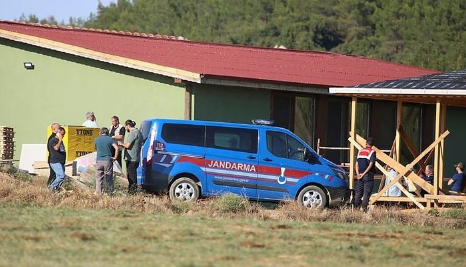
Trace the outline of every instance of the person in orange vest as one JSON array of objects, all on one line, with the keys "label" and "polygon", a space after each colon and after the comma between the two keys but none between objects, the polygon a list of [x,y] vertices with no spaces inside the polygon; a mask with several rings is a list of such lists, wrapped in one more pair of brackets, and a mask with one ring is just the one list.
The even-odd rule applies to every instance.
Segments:
[{"label": "person in orange vest", "polygon": [[374,181],[375,168],[376,156],[376,152],[372,148],[373,144],[373,140],[370,136],[366,142],[366,147],[360,150],[357,156],[356,165],[355,167],[357,176],[356,175],[355,186],[354,207],[358,208],[362,206],[363,211],[367,211],[369,199],[372,193]]}]

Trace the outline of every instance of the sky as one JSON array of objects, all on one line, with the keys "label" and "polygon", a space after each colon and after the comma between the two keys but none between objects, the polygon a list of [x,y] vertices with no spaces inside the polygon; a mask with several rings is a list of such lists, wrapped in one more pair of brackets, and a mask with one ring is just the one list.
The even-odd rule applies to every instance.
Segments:
[{"label": "sky", "polygon": [[[45,19],[52,15],[53,15],[58,22],[68,22],[70,17],[88,19],[90,13],[97,14],[97,8],[99,0],[0,0],[0,20],[18,20],[22,14],[28,15],[36,15],[39,19]],[[117,0],[100,0],[100,1],[104,6],[108,6],[112,2],[116,4]]]}]

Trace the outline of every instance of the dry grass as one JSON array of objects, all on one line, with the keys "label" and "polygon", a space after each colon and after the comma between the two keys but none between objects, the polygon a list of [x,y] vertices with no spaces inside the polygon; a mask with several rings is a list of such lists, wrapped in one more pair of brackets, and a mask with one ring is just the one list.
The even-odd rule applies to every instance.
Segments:
[{"label": "dry grass", "polygon": [[114,196],[95,196],[93,188],[68,182],[63,191],[59,193],[54,193],[45,188],[46,177],[37,176],[32,178],[11,171],[8,173],[0,172],[0,202],[13,202],[36,206],[51,206],[81,209],[109,209],[148,213],[183,214],[195,214],[212,217],[233,218],[244,218],[258,220],[291,221],[308,221],[383,225],[398,224],[413,226],[430,226],[455,229],[466,229],[466,211],[464,207],[450,211],[440,211],[436,210],[429,212],[414,209],[410,212],[404,212],[402,208],[394,206],[389,207],[377,206],[369,212],[365,213],[348,207],[321,210],[317,209],[306,209],[292,201],[279,204],[268,208],[260,203],[247,201],[238,196],[227,195],[217,198],[204,199],[195,203],[185,202],[171,202],[167,197],[140,193],[133,195],[127,195],[121,191]]}]

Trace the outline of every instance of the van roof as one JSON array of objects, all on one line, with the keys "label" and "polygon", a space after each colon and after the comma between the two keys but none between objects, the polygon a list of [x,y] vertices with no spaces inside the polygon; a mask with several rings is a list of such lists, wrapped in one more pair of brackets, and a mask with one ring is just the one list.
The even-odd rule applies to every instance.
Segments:
[{"label": "van roof", "polygon": [[192,120],[170,119],[152,118],[150,119],[145,119],[144,121],[167,123],[171,123],[190,124],[197,125],[218,126],[228,126],[232,127],[251,128],[263,128],[263,127],[276,129],[279,128],[286,130],[286,129],[280,127],[261,124],[256,124],[250,123],[252,124],[240,123],[226,122],[214,121]]}]

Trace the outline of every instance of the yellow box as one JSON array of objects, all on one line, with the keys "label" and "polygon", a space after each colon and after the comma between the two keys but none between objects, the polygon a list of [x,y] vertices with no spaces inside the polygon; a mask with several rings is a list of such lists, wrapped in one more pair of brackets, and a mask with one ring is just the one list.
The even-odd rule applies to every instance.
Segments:
[{"label": "yellow box", "polygon": [[[63,139],[63,143],[65,147],[66,153],[66,161],[72,161],[77,158],[95,151],[94,141],[100,134],[100,128],[91,128],[83,126],[61,126],[65,129],[66,133]],[[47,141],[52,132],[50,126],[47,126]]]}]

